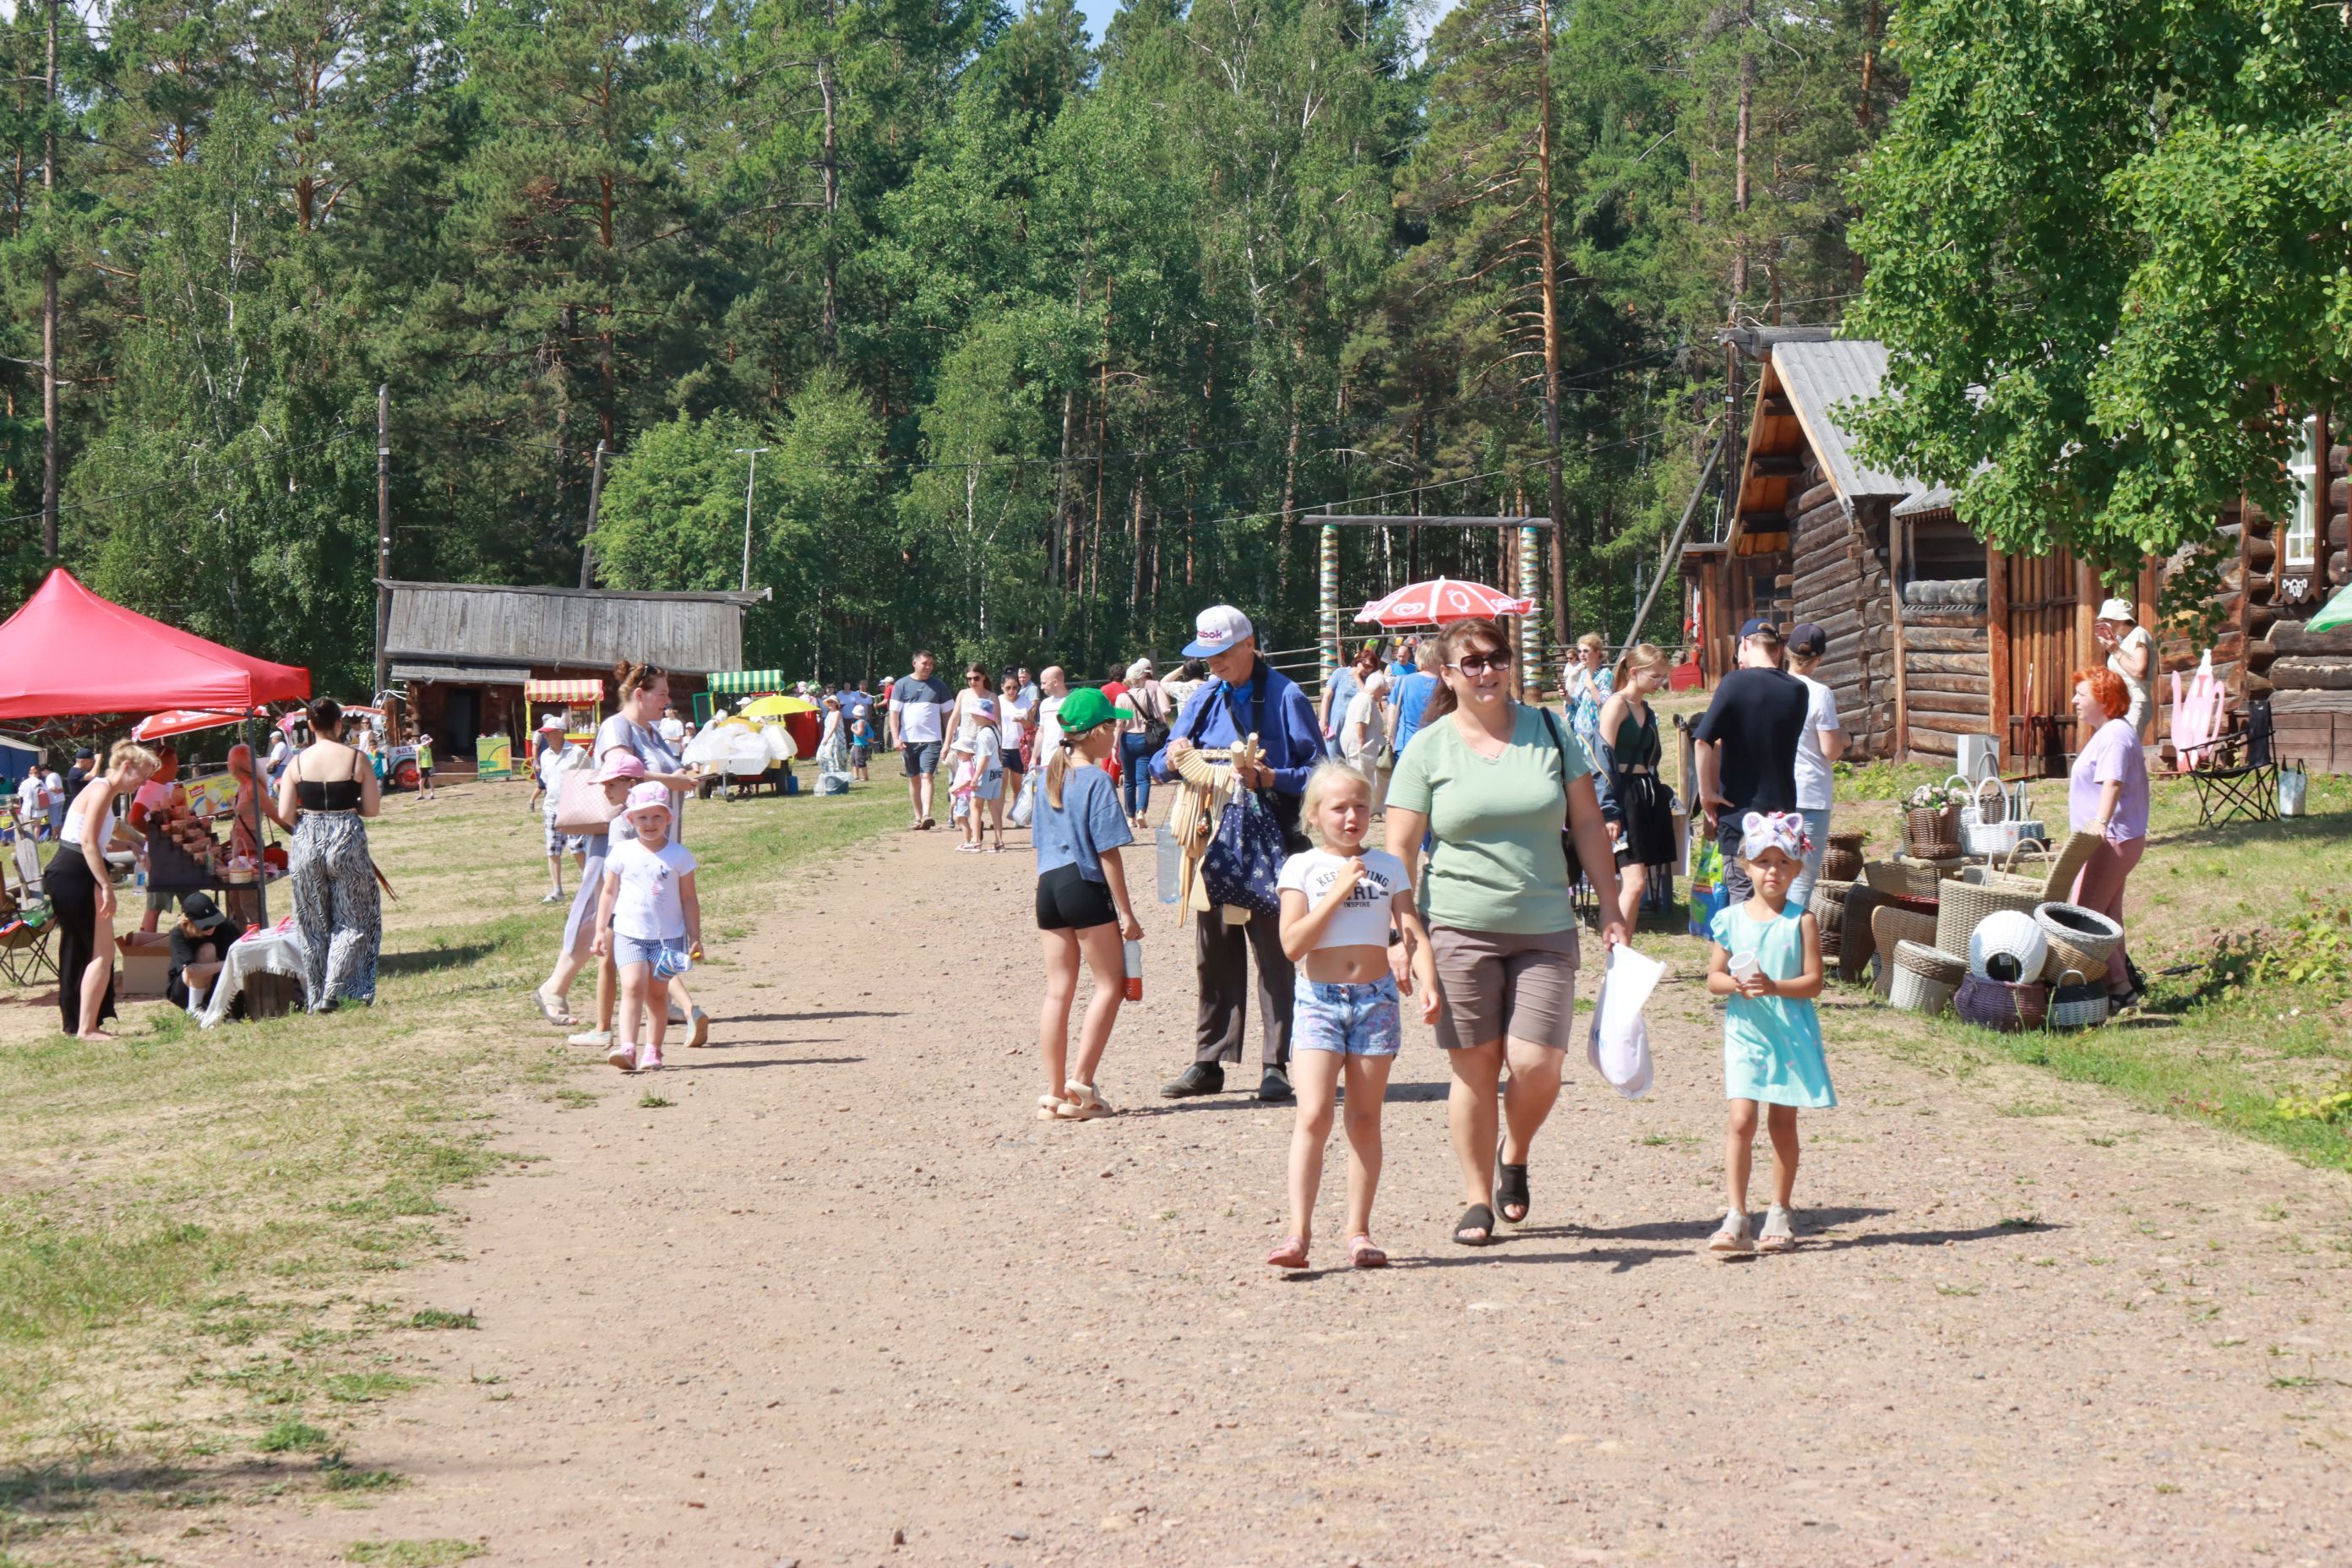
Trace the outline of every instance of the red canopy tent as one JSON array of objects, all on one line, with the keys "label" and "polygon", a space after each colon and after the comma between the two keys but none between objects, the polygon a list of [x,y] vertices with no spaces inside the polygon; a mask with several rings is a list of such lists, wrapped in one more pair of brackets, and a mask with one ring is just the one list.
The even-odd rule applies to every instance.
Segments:
[{"label": "red canopy tent", "polygon": [[63,568],[58,568],[0,630],[0,721],[20,721],[90,714],[152,713],[163,708],[248,710],[259,703],[306,700],[310,692],[310,674],[303,668],[259,660],[131,611],[92,594]]}]

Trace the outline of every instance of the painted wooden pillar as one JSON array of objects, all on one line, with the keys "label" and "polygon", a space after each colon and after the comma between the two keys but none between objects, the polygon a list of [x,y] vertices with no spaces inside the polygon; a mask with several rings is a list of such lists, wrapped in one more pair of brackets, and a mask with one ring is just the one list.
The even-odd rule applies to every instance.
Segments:
[{"label": "painted wooden pillar", "polygon": [[1998,739],[2002,770],[2011,772],[2030,745],[2023,729],[2010,722],[2013,710],[2009,599],[2009,578],[2006,556],[1990,542],[1985,544],[1985,566],[1987,581],[1988,714],[1990,732]]},{"label": "painted wooden pillar", "polygon": [[1544,556],[1540,530],[1528,525],[1520,530],[1517,555],[1518,570],[1517,595],[1536,605],[1535,609],[1518,618],[1523,691],[1527,701],[1539,700],[1544,672],[1544,625],[1540,611],[1540,564]]}]

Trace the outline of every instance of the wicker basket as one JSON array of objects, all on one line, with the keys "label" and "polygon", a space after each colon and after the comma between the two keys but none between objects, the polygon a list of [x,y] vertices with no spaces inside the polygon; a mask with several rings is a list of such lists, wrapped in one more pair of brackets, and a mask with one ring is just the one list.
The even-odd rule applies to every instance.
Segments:
[{"label": "wicker basket", "polygon": [[1843,940],[1842,931],[1824,929],[1820,933],[1819,946],[1824,962],[1825,969],[1835,964],[1842,955]]},{"label": "wicker basket", "polygon": [[2054,852],[2035,840],[2007,855],[1996,857],[1986,868],[1996,875],[2014,878],[2028,885],[2038,887],[2044,900],[2069,899],[2076,875],[2102,841],[2100,834],[2077,831],[2071,834]]},{"label": "wicker basket", "polygon": [[1824,938],[1842,931],[1846,897],[1853,886],[1852,879],[1825,879],[1815,883],[1809,903],[1810,911],[1815,915]]},{"label": "wicker basket", "polygon": [[1899,970],[1906,970],[1955,989],[1968,976],[1969,969],[1965,960],[1948,952],[1906,939],[1898,942],[1895,952],[1895,963]]},{"label": "wicker basket", "polygon": [[1965,859],[1957,858],[1942,860],[1910,858],[1895,861],[1866,863],[1863,868],[1864,879],[1873,888],[1885,894],[1937,899],[1943,878],[1964,868]]},{"label": "wicker basket", "polygon": [[1864,836],[1858,832],[1841,832],[1829,834],[1821,875],[1825,879],[1850,882],[1860,879],[1864,863],[1861,847]]},{"label": "wicker basket", "polygon": [[1933,859],[1954,858],[1962,854],[1959,823],[1960,807],[1951,806],[1939,809],[1921,808],[1908,811],[1906,820],[1906,841],[1908,853],[1916,858]]},{"label": "wicker basket", "polygon": [[1960,877],[1945,881],[1939,901],[1936,945],[1948,952],[1966,952],[1976,926],[1989,915],[2006,910],[2031,915],[2041,900],[2026,890],[1995,885],[1980,868],[1971,868]]},{"label": "wicker basket", "polygon": [[[2095,1026],[2106,1021],[2109,1002],[2104,985],[2070,968],[2051,989],[2047,1015],[2047,1027],[2055,1030],[2071,1030]],[[2072,975],[2076,984],[2063,984],[2067,975]]]},{"label": "wicker basket", "polygon": [[1939,1015],[1951,1006],[1956,992],[1955,986],[1925,976],[1898,963],[1893,968],[1887,1000],[1896,1010],[1931,1016]]},{"label": "wicker basket", "polygon": [[2076,947],[2070,939],[2052,933],[2044,927],[2048,939],[2047,952],[2041,978],[2053,985],[2069,971],[2080,974],[2086,983],[2103,984],[2110,966],[2110,960]]},{"label": "wicker basket", "polygon": [[1875,989],[1881,998],[1889,997],[1899,942],[1907,942],[1932,946],[1936,924],[1935,917],[1884,904],[1873,912],[1871,921],[1874,947],[1879,962]]},{"label": "wicker basket", "polygon": [[2050,987],[2038,981],[2011,984],[1972,974],[1961,983],[1955,994],[1954,1010],[1963,1020],[2000,1032],[2016,1032],[2042,1028],[2047,1017]]}]

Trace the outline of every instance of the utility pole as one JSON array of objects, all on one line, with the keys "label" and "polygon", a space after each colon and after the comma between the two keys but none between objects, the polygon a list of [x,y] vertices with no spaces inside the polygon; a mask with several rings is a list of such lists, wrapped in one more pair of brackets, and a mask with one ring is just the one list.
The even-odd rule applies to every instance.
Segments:
[{"label": "utility pole", "polygon": [[751,547],[753,498],[756,480],[756,457],[771,448],[765,447],[735,450],[736,455],[747,455],[751,459],[746,493],[743,552],[740,590],[748,593]]},{"label": "utility pole", "polygon": [[43,174],[43,245],[44,248],[42,355],[43,375],[43,540],[46,559],[53,563],[58,557],[58,268],[57,265],[54,198],[57,155],[56,121],[58,100],[57,37],[59,0],[47,0]]},{"label": "utility pole", "polygon": [[579,587],[583,590],[593,587],[593,536],[600,513],[601,488],[607,443],[600,438],[594,455],[588,504],[587,521],[582,547]]},{"label": "utility pole", "polygon": [[[1554,110],[1550,73],[1553,43],[1549,0],[1538,0],[1536,7],[1538,80],[1537,160],[1539,289],[1544,364],[1543,410],[1547,447],[1547,504],[1551,516],[1550,558],[1555,638],[1562,646],[1570,641],[1565,501],[1563,473],[1561,398],[1561,333],[1558,299],[1559,266],[1552,170]],[[1593,542],[1588,532],[1581,542],[1589,551]]]},{"label": "utility pole", "polygon": [[380,383],[378,399],[378,517],[376,620],[373,695],[380,695],[389,689],[386,646],[389,627],[390,589],[384,585],[390,575],[388,385]]}]

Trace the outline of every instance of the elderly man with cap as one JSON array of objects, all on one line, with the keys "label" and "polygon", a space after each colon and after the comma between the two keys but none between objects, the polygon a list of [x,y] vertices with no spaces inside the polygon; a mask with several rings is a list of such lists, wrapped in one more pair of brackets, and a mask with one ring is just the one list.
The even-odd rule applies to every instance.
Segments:
[{"label": "elderly man with cap", "polygon": [[1748,813],[1786,813],[1797,810],[1796,758],[1811,702],[1805,683],[1780,668],[1783,640],[1778,626],[1766,619],[1750,619],[1741,627],[1738,668],[1724,678],[1706,712],[1694,729],[1698,795],[1708,830],[1720,844],[1726,863],[1726,888],[1734,905],[1753,896],[1752,883],[1738,862]]},{"label": "elderly man with cap", "polygon": [[2093,626],[2097,645],[2106,652],[2106,668],[2121,678],[2129,697],[2129,708],[2124,717],[2135,733],[2144,738],[2152,703],[2152,682],[2155,667],[2155,643],[2147,628],[2138,625],[2133,605],[2118,596],[2105,600]]},{"label": "elderly man with cap", "polygon": [[1833,764],[1843,756],[1846,744],[1832,691],[1812,675],[1826,651],[1827,637],[1821,626],[1808,622],[1794,626],[1787,645],[1788,668],[1807,689],[1808,710],[1795,760],[1796,808],[1805,819],[1811,842],[1803,857],[1803,868],[1788,894],[1789,905],[1801,910],[1806,907],[1825,858],[1833,799]]},{"label": "elderly man with cap", "polygon": [[[1264,752],[1264,763],[1248,780],[1276,816],[1291,847],[1304,847],[1298,819],[1307,776],[1323,758],[1323,741],[1310,699],[1260,656],[1252,624],[1237,608],[1220,604],[1198,614],[1195,640],[1182,650],[1186,658],[1205,659],[1212,677],[1191,693],[1171,728],[1171,740],[1150,762],[1154,778],[1172,778],[1172,763],[1192,749],[1222,749],[1255,733]],[[1223,1063],[1240,1061],[1245,1028],[1249,953],[1255,952],[1264,1047],[1259,1100],[1284,1104],[1295,1098],[1287,1075],[1295,972],[1281,945],[1277,921],[1261,915],[1235,927],[1213,909],[1194,918],[1199,1002],[1195,1063],[1160,1090],[1164,1097],[1180,1098],[1217,1094],[1224,1088]]]}]

